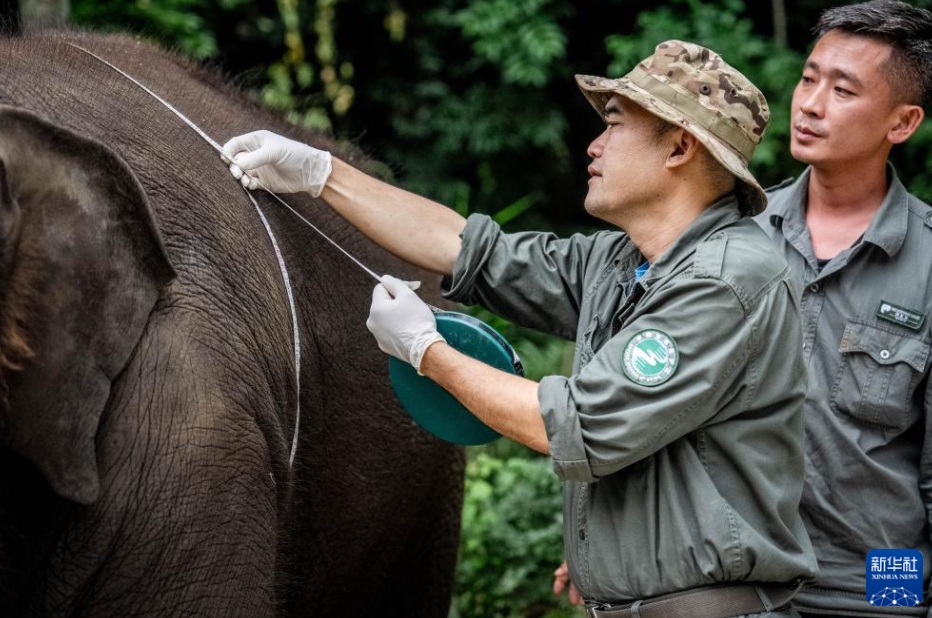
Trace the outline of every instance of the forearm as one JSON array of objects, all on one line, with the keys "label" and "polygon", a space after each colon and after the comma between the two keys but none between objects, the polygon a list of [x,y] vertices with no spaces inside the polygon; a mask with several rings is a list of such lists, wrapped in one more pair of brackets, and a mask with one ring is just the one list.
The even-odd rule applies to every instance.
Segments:
[{"label": "forearm", "polygon": [[460,234],[465,226],[465,219],[451,209],[431,200],[419,196],[374,178],[339,160],[333,158],[333,170],[321,196],[335,210],[374,242],[405,261],[431,271],[446,275],[451,274],[461,246]]},{"label": "forearm", "polygon": [[528,379],[501,371],[465,355],[443,342],[438,342],[427,348],[420,366],[420,371],[450,393],[482,421],[501,434],[544,454],[549,454],[549,446],[537,396],[537,384]]}]

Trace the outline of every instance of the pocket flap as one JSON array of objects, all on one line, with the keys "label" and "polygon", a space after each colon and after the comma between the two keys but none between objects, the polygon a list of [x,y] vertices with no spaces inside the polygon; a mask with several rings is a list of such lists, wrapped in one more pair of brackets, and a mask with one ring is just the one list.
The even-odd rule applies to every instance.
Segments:
[{"label": "pocket flap", "polygon": [[880,325],[856,321],[848,321],[839,348],[839,353],[867,353],[877,364],[888,365],[901,362],[908,364],[920,373],[925,370],[932,340],[895,331]]}]

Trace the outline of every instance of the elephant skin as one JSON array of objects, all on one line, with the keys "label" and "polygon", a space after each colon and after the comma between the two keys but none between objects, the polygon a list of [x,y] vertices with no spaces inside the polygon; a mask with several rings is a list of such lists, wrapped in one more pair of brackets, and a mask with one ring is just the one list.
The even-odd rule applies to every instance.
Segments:
[{"label": "elephant skin", "polygon": [[[212,147],[146,92],[72,43],[108,60],[164,98],[220,143],[243,132],[265,127],[328,150],[365,169],[366,158],[315,134],[298,130],[215,75],[145,41],[125,35],[48,31],[0,39],[0,617],[342,617],[359,615],[445,618],[449,609],[458,544],[464,468],[464,449],[440,441],[416,426],[398,405],[387,379],[387,360],[364,326],[374,280],[265,193],[255,194],[279,243],[293,289],[302,358],[296,373],[292,314],[273,246],[254,207]],[[427,301],[440,304],[438,277],[412,268],[376,247],[322,203],[303,194],[285,197],[302,215],[375,271],[423,282]],[[295,461],[288,464],[298,409],[300,424]]]}]

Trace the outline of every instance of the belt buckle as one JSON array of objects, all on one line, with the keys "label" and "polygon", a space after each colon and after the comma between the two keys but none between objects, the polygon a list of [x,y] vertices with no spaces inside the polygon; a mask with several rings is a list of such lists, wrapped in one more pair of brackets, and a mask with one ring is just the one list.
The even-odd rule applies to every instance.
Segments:
[{"label": "belt buckle", "polygon": [[587,618],[602,618],[604,610],[608,610],[612,608],[612,605],[607,603],[598,603],[586,606],[586,614]]}]

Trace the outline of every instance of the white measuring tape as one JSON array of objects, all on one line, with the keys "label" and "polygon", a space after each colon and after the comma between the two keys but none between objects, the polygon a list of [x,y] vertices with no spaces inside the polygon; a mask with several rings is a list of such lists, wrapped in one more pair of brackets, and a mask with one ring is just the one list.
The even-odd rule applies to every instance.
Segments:
[{"label": "white measuring tape", "polygon": [[[419,375],[406,363],[389,358],[389,372],[392,386],[402,405],[416,422],[435,436],[456,444],[481,444],[496,438],[500,435],[480,421],[448,393],[427,378]],[[507,372],[523,376],[523,368],[515,352],[503,337],[488,326],[469,316],[457,312],[443,311],[427,303],[427,305],[438,317],[438,329],[457,350]],[[288,298],[293,330],[297,406],[289,466],[293,464],[297,446],[300,421],[300,369],[301,353],[296,311],[290,279],[281,251],[266,217],[251,193],[244,188],[263,224],[276,255]],[[91,56],[120,74],[153,97],[191,128],[226,159],[222,147],[176,108],[129,75],[109,62],[82,47],[69,43],[73,47]],[[304,217],[272,191],[257,181],[258,185],[373,278],[380,283],[380,277]],[[417,288],[420,282],[405,282],[412,290]]]},{"label": "white measuring tape", "polygon": [[[293,463],[297,446],[300,421],[300,380],[301,346],[294,297],[290,279],[284,259],[271,227],[261,208],[247,189],[242,188],[254,206],[262,222],[276,255],[288,299],[292,322],[294,350],[296,389],[296,409],[295,424],[289,462],[290,467]],[[221,155],[226,156],[221,145],[172,105],[130,75],[94,53],[75,44],[68,44],[91,56],[120,74],[153,97],[191,128]],[[376,280],[380,280],[378,275],[321,231],[271,190],[259,183],[260,187],[264,189],[273,197],[334,246]]]}]

